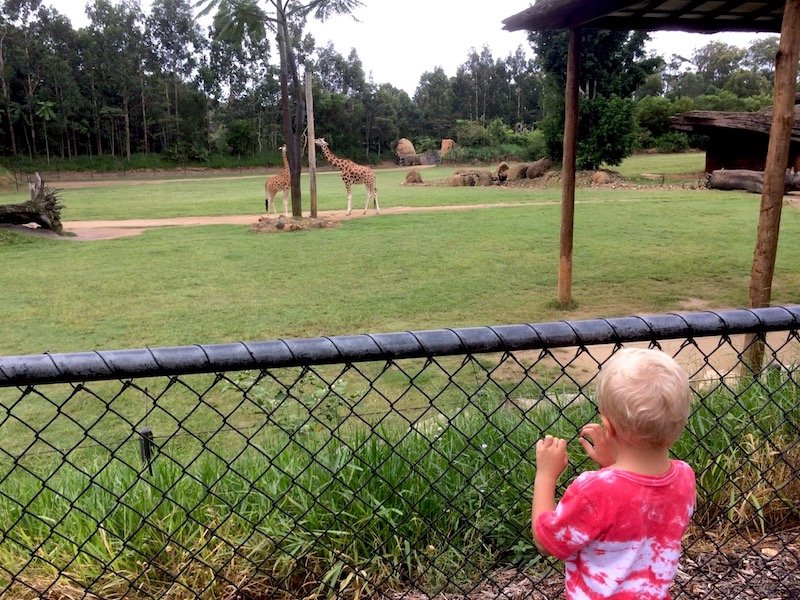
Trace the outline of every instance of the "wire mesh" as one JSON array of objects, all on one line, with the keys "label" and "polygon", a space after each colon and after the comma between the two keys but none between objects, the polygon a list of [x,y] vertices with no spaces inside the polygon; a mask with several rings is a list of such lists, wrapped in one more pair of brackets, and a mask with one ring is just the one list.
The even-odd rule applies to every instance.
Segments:
[{"label": "wire mesh", "polygon": [[[800,396],[798,389],[798,307],[782,308],[239,344],[0,358],[0,593],[7,598],[371,598],[400,599],[533,598],[553,600],[564,597],[562,564],[537,553],[530,535],[530,498],[535,469],[534,442],[547,432],[569,440],[570,467],[560,481],[560,493],[576,473],[593,467],[576,441],[581,426],[597,419],[593,380],[608,357],[622,346],[659,347],[689,371],[694,397],[690,423],[672,453],[690,463],[697,473],[698,503],[673,590],[673,598],[799,598]],[[761,349],[757,368],[745,358],[753,347]]]}]

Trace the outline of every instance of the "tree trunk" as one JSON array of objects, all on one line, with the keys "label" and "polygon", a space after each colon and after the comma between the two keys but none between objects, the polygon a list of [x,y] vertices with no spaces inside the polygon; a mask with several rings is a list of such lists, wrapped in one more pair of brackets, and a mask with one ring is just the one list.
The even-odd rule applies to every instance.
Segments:
[{"label": "tree trunk", "polygon": [[[758,308],[770,306],[771,290],[777,253],[783,195],[782,178],[787,166],[790,138],[794,122],[794,104],[796,93],[796,81],[800,51],[800,29],[796,26],[800,18],[800,0],[787,0],[785,4],[778,52],[776,56],[772,122],[767,154],[765,174],[749,291],[749,307]],[[763,364],[764,348],[762,341],[751,338],[745,362],[754,373],[759,373]]]},{"label": "tree trunk", "polygon": [[[277,35],[280,57],[280,75],[282,118],[282,128],[284,135],[284,142],[287,147],[287,157],[290,173],[292,217],[297,218],[302,218],[302,211],[300,177],[301,168],[299,140],[299,134],[295,126],[297,119],[292,120],[291,99],[295,102],[296,115],[304,111],[304,103],[297,93],[299,87],[296,80],[296,71],[291,63],[293,59],[290,46],[290,39],[287,16],[282,5],[278,11]],[[291,68],[293,79],[293,97],[290,99],[289,80]]]},{"label": "tree trunk", "polygon": [[[743,169],[738,169],[728,170],[723,169],[711,171],[705,186],[712,189],[729,190],[743,190],[755,193],[762,193],[764,184],[764,179],[765,175],[763,171],[755,171]],[[795,173],[791,170],[787,168],[786,172],[784,186],[784,192],[800,190],[800,173]]]},{"label": "tree trunk", "polygon": [[574,214],[577,142],[579,107],[579,75],[582,33],[580,29],[570,29],[566,86],[565,93],[565,126],[563,142],[562,194],[560,238],[560,252],[558,274],[558,292],[557,299],[560,306],[565,307],[571,304],[573,259]]},{"label": "tree trunk", "polygon": [[31,199],[25,203],[17,204],[0,205],[0,223],[23,225],[31,223],[36,223],[42,227],[53,231],[59,234],[64,234],[60,218],[60,213],[63,207],[56,192],[49,190],[37,172],[33,181],[29,185]]}]

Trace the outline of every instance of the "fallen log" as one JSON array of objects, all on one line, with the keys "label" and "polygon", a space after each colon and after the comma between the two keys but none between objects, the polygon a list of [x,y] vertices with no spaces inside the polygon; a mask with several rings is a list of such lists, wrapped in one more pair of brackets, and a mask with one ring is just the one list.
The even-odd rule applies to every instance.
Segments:
[{"label": "fallen log", "polygon": [[[764,172],[742,169],[733,169],[731,170],[721,169],[712,171],[707,178],[706,187],[711,189],[730,190],[742,190],[754,193],[761,193],[763,189]],[[796,173],[791,169],[787,169],[785,179],[785,184],[784,193],[791,191],[795,191],[800,190],[800,173]]]},{"label": "fallen log", "polygon": [[61,203],[57,192],[49,189],[44,182],[40,175],[36,173],[33,181],[29,183],[31,197],[29,201],[19,204],[12,204],[0,205],[0,223],[23,225],[34,223],[42,227],[63,235],[63,229],[60,217],[61,211],[64,207]]}]

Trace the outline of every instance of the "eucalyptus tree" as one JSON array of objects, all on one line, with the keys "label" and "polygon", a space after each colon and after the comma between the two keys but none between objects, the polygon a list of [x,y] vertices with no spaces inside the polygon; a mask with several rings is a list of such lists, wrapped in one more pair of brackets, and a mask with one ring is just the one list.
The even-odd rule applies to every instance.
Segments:
[{"label": "eucalyptus tree", "polygon": [[718,41],[714,41],[699,48],[692,54],[692,61],[696,68],[698,74],[702,76],[707,86],[707,94],[722,88],[733,73],[737,71],[747,55],[747,51],[736,46]]},{"label": "eucalyptus tree", "polygon": [[167,78],[165,82],[165,97],[167,111],[172,114],[172,127],[164,131],[166,146],[187,142],[182,139],[184,133],[191,132],[191,128],[182,127],[180,109],[181,103],[180,92],[188,90],[188,85],[196,75],[200,62],[201,53],[205,48],[206,40],[194,16],[190,0],[154,0],[146,25],[158,64],[152,67],[155,73],[164,68]]},{"label": "eucalyptus tree", "polygon": [[507,123],[513,123],[529,127],[540,120],[541,116],[542,75],[535,62],[532,58],[528,58],[520,45],[513,54],[509,54],[505,60],[505,67],[507,75],[507,93],[510,100],[508,113],[504,116]]},{"label": "eucalyptus tree", "polygon": [[75,124],[82,112],[86,110],[86,104],[80,90],[80,82],[84,70],[79,60],[79,37],[66,17],[51,9],[41,8],[38,14],[39,18],[34,27],[35,34],[46,49],[42,56],[42,82],[39,89],[36,114],[43,122],[46,153],[50,156],[50,141],[57,138],[61,156],[71,156],[78,153],[75,137]]},{"label": "eucalyptus tree", "polygon": [[437,66],[433,71],[423,73],[420,78],[420,82],[414,95],[414,101],[418,107],[420,120],[419,129],[426,136],[431,136],[437,139],[450,137],[452,128],[455,123],[454,96],[453,85],[442,68]]},{"label": "eucalyptus tree", "polygon": [[[109,0],[95,0],[94,4],[87,7],[87,13],[89,20],[88,33],[98,61],[96,66],[102,76],[102,102],[105,108],[119,108],[123,123],[123,154],[130,160],[132,152],[132,107],[134,103],[138,104],[143,131],[147,130],[147,105],[143,72],[147,54],[144,36],[144,16],[137,1],[129,0],[112,4]],[[147,148],[146,133],[143,133],[145,150]],[[134,102],[138,94],[140,102]],[[112,147],[112,153],[116,154],[116,149]]]},{"label": "eucalyptus tree", "polygon": [[[277,102],[275,88],[272,82],[277,80],[269,63],[271,51],[269,40],[265,34],[265,29],[262,22],[249,23],[240,21],[237,28],[229,26],[232,17],[222,10],[215,15],[210,33],[211,37],[210,67],[214,80],[212,88],[213,94],[224,110],[220,111],[214,127],[216,144],[227,148],[234,153],[255,153],[263,150],[263,139],[268,119],[269,106]],[[271,139],[273,147],[278,147],[277,139]]]},{"label": "eucalyptus tree", "polygon": [[5,20],[16,27],[19,33],[15,50],[18,52],[18,61],[19,75],[24,95],[24,112],[25,118],[24,124],[28,126],[23,128],[29,156],[32,157],[37,151],[35,111],[36,107],[36,94],[41,81],[41,63],[40,59],[45,51],[33,31],[33,25],[37,18],[37,13],[42,4],[41,0],[5,0],[3,7]]},{"label": "eucalyptus tree", "polygon": [[200,0],[201,15],[207,14],[216,9],[227,15],[231,27],[238,27],[243,21],[254,27],[259,22],[275,34],[279,57],[279,75],[281,94],[282,127],[289,165],[291,183],[292,215],[296,217],[302,216],[300,177],[301,164],[300,151],[300,138],[304,130],[305,114],[304,84],[301,80],[297,48],[299,47],[305,22],[312,16],[322,21],[336,14],[350,14],[364,3],[359,0]]},{"label": "eucalyptus tree", "polygon": [[454,108],[457,113],[471,120],[485,122],[499,115],[497,103],[505,97],[498,89],[503,78],[502,67],[499,69],[488,46],[484,45],[480,53],[473,48],[470,53],[467,61],[458,67],[453,85],[454,101]]},{"label": "eucalyptus tree", "polygon": [[368,139],[374,140],[374,144],[379,157],[384,148],[389,148],[394,141],[402,137],[398,115],[398,99],[400,94],[408,95],[388,84],[381,84],[375,91],[372,104],[372,111],[371,128],[368,132]]},{"label": "eucalyptus tree", "polygon": [[17,146],[15,128],[15,124],[18,118],[18,104],[12,100],[13,79],[16,72],[16,56],[14,49],[17,43],[17,39],[20,35],[19,29],[14,25],[8,17],[4,5],[0,5],[3,10],[0,14],[0,91],[2,97],[4,120],[8,130],[8,135],[13,155],[17,155]]}]

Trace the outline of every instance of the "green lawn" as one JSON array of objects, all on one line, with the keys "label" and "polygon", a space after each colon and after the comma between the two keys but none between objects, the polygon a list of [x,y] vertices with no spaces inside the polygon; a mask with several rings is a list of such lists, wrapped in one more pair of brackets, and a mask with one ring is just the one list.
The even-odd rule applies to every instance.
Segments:
[{"label": "green lawn", "polygon": [[678,176],[687,181],[696,181],[699,174],[703,180],[702,174],[705,164],[705,153],[691,153],[667,154],[637,154],[627,158],[620,166],[610,168],[617,171],[627,179],[640,179],[642,175],[665,175],[672,181]]},{"label": "green lawn", "polygon": [[[0,302],[5,309],[0,355],[202,343],[494,324],[658,312],[680,309],[687,298],[718,308],[746,305],[760,199],[754,194],[660,187],[578,188],[576,206],[573,295],[578,308],[568,313],[554,306],[557,273],[560,189],[415,187],[402,185],[406,170],[379,171],[382,207],[472,204],[511,205],[505,207],[390,215],[347,221],[334,229],[278,234],[256,234],[247,226],[214,226],[153,229],[138,237],[89,242],[43,239],[0,232]],[[233,178],[64,189],[65,219],[263,213],[262,177]],[[797,302],[800,285],[800,249],[791,242],[800,232],[797,209],[786,206],[772,301]],[[344,189],[336,173],[320,175],[319,209],[344,207]],[[451,167],[423,170],[426,181],[452,173]],[[355,191],[355,207],[365,198],[363,187]]]}]

